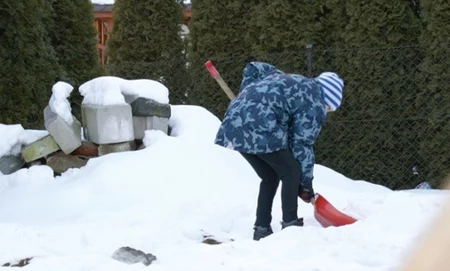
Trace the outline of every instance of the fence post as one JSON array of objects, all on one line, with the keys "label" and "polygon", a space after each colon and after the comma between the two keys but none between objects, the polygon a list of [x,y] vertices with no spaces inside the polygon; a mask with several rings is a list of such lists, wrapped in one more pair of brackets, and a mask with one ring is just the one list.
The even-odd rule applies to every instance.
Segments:
[{"label": "fence post", "polygon": [[313,45],[311,44],[307,44],[306,46],[307,62],[308,76],[311,77],[312,75],[312,49]]}]

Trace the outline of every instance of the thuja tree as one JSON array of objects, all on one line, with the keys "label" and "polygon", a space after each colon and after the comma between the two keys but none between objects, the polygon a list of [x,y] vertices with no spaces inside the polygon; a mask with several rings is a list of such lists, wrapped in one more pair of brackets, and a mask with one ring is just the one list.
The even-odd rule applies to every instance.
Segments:
[{"label": "thuja tree", "polygon": [[1,61],[0,70],[0,107],[2,111],[0,115],[0,123],[12,124],[19,123],[26,128],[43,128],[43,111],[51,95],[51,88],[59,74],[55,53],[50,41],[47,28],[51,21],[51,6],[47,0],[31,0],[25,1],[3,0],[0,4],[0,57]]},{"label": "thuja tree", "polygon": [[[286,72],[292,72],[301,73],[305,75],[313,75],[308,73],[308,63],[306,46],[310,44],[313,45],[314,50],[320,50],[329,45],[333,42],[332,28],[326,28],[323,22],[329,13],[325,6],[325,1],[296,1],[274,0],[262,0],[251,9],[250,24],[247,37],[255,56],[258,60],[270,62]],[[324,58],[319,57],[314,58],[314,67],[320,69],[323,65]]]},{"label": "thuja tree", "polygon": [[421,10],[425,26],[426,26],[420,38],[421,47],[425,56],[420,68],[417,78],[420,82],[421,87],[416,100],[417,110],[419,114],[424,121],[420,127],[420,153],[424,158],[425,163],[419,168],[422,180],[430,182],[434,187],[438,187],[443,184],[445,178],[450,172],[450,146],[449,142],[450,128],[450,88],[448,82],[450,82],[450,26],[448,23],[448,17],[450,14],[450,2],[443,0],[421,0]]},{"label": "thuja tree", "polygon": [[103,75],[99,60],[96,46],[97,40],[96,30],[93,24],[94,20],[94,15],[93,6],[90,0],[55,0],[53,3],[53,21],[50,33],[52,44],[56,52],[59,64],[65,72],[59,79],[68,83],[75,87],[70,98],[72,102],[72,108],[75,115],[79,116],[80,106],[82,98],[77,89],[82,84],[86,81],[98,76]]},{"label": "thuja tree", "polygon": [[205,107],[218,117],[222,117],[229,103],[229,99],[216,82],[210,76],[203,65],[207,60],[211,60],[234,93],[237,93],[242,79],[242,71],[246,64],[252,59],[250,51],[251,45],[246,41],[245,37],[248,31],[248,23],[250,19],[250,9],[255,1],[241,0],[220,1],[210,0],[192,0],[192,19],[189,26],[190,32],[189,62],[190,68],[190,74],[192,82],[189,94],[189,103],[199,105]]},{"label": "thuja tree", "polygon": [[355,179],[363,179],[397,188],[399,184],[414,185],[407,180],[412,176],[411,168],[422,160],[418,154],[417,134],[414,128],[417,111],[413,101],[419,90],[414,77],[414,72],[421,59],[416,44],[421,28],[418,20],[407,1],[371,1],[349,0],[344,2],[345,14],[348,21],[338,34],[342,39],[342,49],[335,63],[335,69],[345,80],[343,105],[337,112],[330,114],[330,120],[325,126],[318,143],[318,159],[321,163],[331,167]]},{"label": "thuja tree", "polygon": [[181,3],[177,0],[128,0],[126,1],[117,1],[113,7],[114,25],[110,38],[107,43],[107,54],[108,58],[107,69],[111,75],[129,79],[149,79],[161,82],[169,89],[171,103],[182,103],[186,95],[186,65],[184,42],[180,34],[183,16]]}]

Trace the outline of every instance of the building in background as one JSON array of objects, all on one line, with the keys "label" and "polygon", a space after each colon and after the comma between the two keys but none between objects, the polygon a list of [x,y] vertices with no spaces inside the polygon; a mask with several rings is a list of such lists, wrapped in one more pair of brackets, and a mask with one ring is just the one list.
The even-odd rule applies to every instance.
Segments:
[{"label": "building in background", "polygon": [[[97,32],[98,41],[97,44],[97,48],[101,63],[103,66],[107,60],[105,55],[106,43],[109,37],[113,27],[113,17],[112,12],[113,4],[114,0],[91,0],[94,6],[95,22],[94,22]],[[183,25],[182,23],[180,33],[183,37],[188,36],[189,32],[188,26],[191,19],[192,13],[191,9],[192,5],[189,3],[185,4]]]}]

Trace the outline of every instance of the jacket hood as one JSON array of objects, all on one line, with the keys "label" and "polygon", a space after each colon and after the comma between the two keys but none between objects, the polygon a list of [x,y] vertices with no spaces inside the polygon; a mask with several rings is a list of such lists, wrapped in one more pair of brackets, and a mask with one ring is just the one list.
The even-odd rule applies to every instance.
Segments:
[{"label": "jacket hood", "polygon": [[240,91],[242,91],[245,87],[254,82],[258,80],[262,79],[270,74],[274,73],[285,73],[277,69],[272,65],[267,63],[261,62],[251,62],[244,68],[243,75],[244,78],[241,84],[239,92]]}]

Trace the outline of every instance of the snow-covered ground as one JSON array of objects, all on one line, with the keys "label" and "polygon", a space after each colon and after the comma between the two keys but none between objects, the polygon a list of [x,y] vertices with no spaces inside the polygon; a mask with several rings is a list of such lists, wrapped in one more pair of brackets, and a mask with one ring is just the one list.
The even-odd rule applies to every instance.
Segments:
[{"label": "snow-covered ground", "polygon": [[[428,190],[394,191],[362,181],[351,180],[331,169],[319,165],[315,167],[315,189],[339,209],[360,219],[356,224],[334,228],[322,228],[314,218],[312,206],[299,202],[299,215],[305,217],[305,227],[280,230],[281,209],[280,194],[275,199],[273,227],[275,234],[257,243],[251,239],[259,180],[245,160],[235,152],[213,144],[215,134],[220,124],[219,120],[204,108],[190,105],[172,105],[173,115],[170,120],[172,135],[168,136],[158,131],[147,131],[144,139],[145,149],[131,152],[117,153],[91,159],[85,167],[71,170],[54,179],[52,169],[46,166],[34,166],[9,175],[0,175],[0,264],[12,262],[28,257],[34,257],[27,270],[153,270],[175,271],[246,270],[330,270],[363,271],[394,270],[429,223],[443,206],[443,199],[448,196],[444,191]],[[10,148],[18,142],[27,143],[47,132],[23,130],[19,125],[0,125],[0,155],[17,152]],[[130,265],[111,259],[113,252],[121,246],[129,246],[155,255],[158,259],[147,267],[142,264]],[[214,246],[201,243],[204,235],[211,235],[224,244]]]}]

